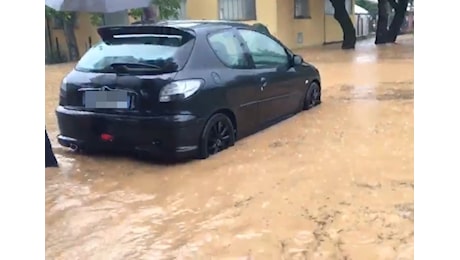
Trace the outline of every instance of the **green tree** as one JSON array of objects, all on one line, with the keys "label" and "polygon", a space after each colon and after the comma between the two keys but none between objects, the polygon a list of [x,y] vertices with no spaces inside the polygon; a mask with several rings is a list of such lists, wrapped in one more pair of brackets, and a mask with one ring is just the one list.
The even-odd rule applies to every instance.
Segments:
[{"label": "green tree", "polygon": [[131,9],[129,13],[130,16],[137,20],[144,18],[146,20],[159,20],[174,19],[178,18],[181,0],[152,0],[152,5],[158,8],[158,13],[154,14],[152,7],[143,8],[135,9]]}]

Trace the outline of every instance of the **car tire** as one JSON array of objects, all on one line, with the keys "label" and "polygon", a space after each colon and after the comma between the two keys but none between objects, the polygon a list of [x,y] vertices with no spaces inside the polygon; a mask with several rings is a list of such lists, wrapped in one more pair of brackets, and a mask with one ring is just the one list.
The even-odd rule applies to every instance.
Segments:
[{"label": "car tire", "polygon": [[235,133],[233,124],[229,118],[229,117],[221,113],[217,113],[212,116],[207,122],[204,128],[200,139],[199,156],[200,159],[205,159],[234,145],[235,141]]},{"label": "car tire", "polygon": [[321,102],[321,89],[318,82],[314,81],[309,85],[309,86],[306,92],[306,94],[304,100],[304,104],[303,108],[304,110],[308,110],[315,106],[320,104]]}]

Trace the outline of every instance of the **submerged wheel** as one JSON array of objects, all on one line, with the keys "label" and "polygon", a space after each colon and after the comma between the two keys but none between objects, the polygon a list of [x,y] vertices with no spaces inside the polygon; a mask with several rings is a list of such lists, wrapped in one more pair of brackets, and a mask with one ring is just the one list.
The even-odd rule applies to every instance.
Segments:
[{"label": "submerged wheel", "polygon": [[310,85],[306,93],[304,103],[304,110],[307,110],[321,103],[321,90],[319,84],[315,81],[313,81]]},{"label": "submerged wheel", "polygon": [[199,156],[201,159],[205,159],[212,155],[213,155],[228,148],[229,147],[234,145],[235,141],[234,127],[230,119],[224,114],[219,113],[212,116],[208,121],[205,126],[201,137],[200,144],[200,152]]}]

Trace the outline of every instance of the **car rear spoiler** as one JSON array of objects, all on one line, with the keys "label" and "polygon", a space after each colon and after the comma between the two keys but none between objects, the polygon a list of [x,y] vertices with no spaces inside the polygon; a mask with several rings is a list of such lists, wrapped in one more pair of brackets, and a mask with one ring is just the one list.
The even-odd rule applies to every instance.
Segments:
[{"label": "car rear spoiler", "polygon": [[155,34],[174,35],[178,35],[182,36],[185,42],[195,37],[191,32],[186,30],[180,29],[174,27],[154,25],[138,25],[140,26],[134,25],[135,26],[130,26],[108,26],[98,27],[97,31],[103,42],[111,42],[115,36],[122,35],[148,34]]}]

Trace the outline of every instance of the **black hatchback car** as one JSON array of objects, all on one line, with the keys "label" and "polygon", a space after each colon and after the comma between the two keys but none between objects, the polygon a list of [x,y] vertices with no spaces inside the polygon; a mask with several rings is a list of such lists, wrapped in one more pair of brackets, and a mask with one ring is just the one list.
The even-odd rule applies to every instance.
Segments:
[{"label": "black hatchback car", "polygon": [[126,150],[147,152],[155,157],[170,159],[206,158],[233,145],[235,141],[277,122],[304,109],[308,109],[321,103],[321,82],[318,70],[288,49],[272,35],[257,31],[254,27],[241,23],[226,21],[171,21],[148,25],[110,26],[97,29],[102,41],[87,51],[74,68],[63,80],[61,85],[59,104],[56,111],[60,133],[58,140],[61,145],[76,150],[88,151],[101,150]]}]

